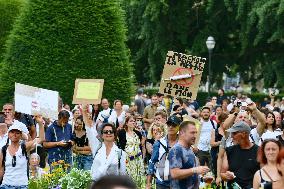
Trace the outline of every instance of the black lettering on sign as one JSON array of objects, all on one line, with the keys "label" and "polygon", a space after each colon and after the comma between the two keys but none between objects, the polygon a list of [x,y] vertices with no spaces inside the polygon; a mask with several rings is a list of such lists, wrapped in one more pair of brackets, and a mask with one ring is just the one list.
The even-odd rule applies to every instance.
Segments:
[{"label": "black lettering on sign", "polygon": [[196,57],[195,61],[196,60],[194,67],[194,70],[199,70],[200,72],[199,68],[199,64],[201,57]]},{"label": "black lettering on sign", "polygon": [[187,92],[187,97],[190,98],[192,97],[192,92]]},{"label": "black lettering on sign", "polygon": [[204,69],[204,65],[206,62],[206,58],[201,58],[199,65],[199,71],[201,71],[201,73]]},{"label": "black lettering on sign", "polygon": [[167,83],[165,88],[164,89],[164,93],[169,94],[171,95],[172,89],[172,84],[171,83]]},{"label": "black lettering on sign", "polygon": [[174,52],[173,59],[173,61],[176,63],[173,65],[178,65],[176,64],[181,61],[180,60],[181,53]]},{"label": "black lettering on sign", "polygon": [[190,67],[189,66],[187,60],[187,56],[185,54],[181,54],[180,59],[180,66],[186,68]]},{"label": "black lettering on sign", "polygon": [[167,58],[167,64],[170,65],[176,65],[176,64],[173,57],[171,56],[167,56],[166,60]]},{"label": "black lettering on sign", "polygon": [[192,63],[193,56],[191,55],[189,55],[187,60],[187,64],[188,66],[186,67],[192,69],[193,66]]},{"label": "black lettering on sign", "polygon": [[173,88],[177,90],[179,89],[179,85],[175,84],[174,84]]}]

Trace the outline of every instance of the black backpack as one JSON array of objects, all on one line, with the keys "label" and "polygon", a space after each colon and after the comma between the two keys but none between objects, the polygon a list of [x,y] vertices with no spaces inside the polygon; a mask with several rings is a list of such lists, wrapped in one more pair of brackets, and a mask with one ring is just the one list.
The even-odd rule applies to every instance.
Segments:
[{"label": "black backpack", "polygon": [[[29,160],[28,155],[26,149],[26,145],[23,141],[20,146],[22,150],[22,155],[26,157],[27,161],[27,176],[29,179]],[[6,145],[5,144],[2,148],[2,153],[3,157],[2,161],[2,165],[4,169],[4,174],[5,172],[5,166],[6,156],[8,145],[9,147],[8,141],[8,139]]]}]

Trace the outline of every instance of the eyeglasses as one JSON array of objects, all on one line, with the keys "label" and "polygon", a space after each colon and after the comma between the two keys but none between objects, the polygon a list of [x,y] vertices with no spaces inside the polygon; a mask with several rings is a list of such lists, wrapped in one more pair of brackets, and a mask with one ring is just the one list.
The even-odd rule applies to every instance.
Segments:
[{"label": "eyeglasses", "polygon": [[212,100],[218,100],[214,98],[213,98]]},{"label": "eyeglasses", "polygon": [[16,158],[15,154],[12,158],[12,167],[15,167],[16,165]]},{"label": "eyeglasses", "polygon": [[114,131],[112,130],[103,130],[103,134],[114,134]]}]

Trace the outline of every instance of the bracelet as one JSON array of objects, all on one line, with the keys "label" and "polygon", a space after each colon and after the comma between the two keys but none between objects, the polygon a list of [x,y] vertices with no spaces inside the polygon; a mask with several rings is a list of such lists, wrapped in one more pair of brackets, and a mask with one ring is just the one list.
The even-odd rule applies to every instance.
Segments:
[{"label": "bracelet", "polygon": [[196,173],[196,168],[192,168],[193,175],[194,174]]}]

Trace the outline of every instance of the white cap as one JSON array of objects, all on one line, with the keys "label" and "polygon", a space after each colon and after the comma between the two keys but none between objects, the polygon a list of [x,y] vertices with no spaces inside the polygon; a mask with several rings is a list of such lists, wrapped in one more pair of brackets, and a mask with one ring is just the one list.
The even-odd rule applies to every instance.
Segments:
[{"label": "white cap", "polygon": [[22,129],[24,125],[25,127],[25,124],[21,122],[20,122],[17,120],[16,119],[10,127],[9,126],[8,132],[10,132],[12,130],[18,130],[22,132],[23,130]]}]

